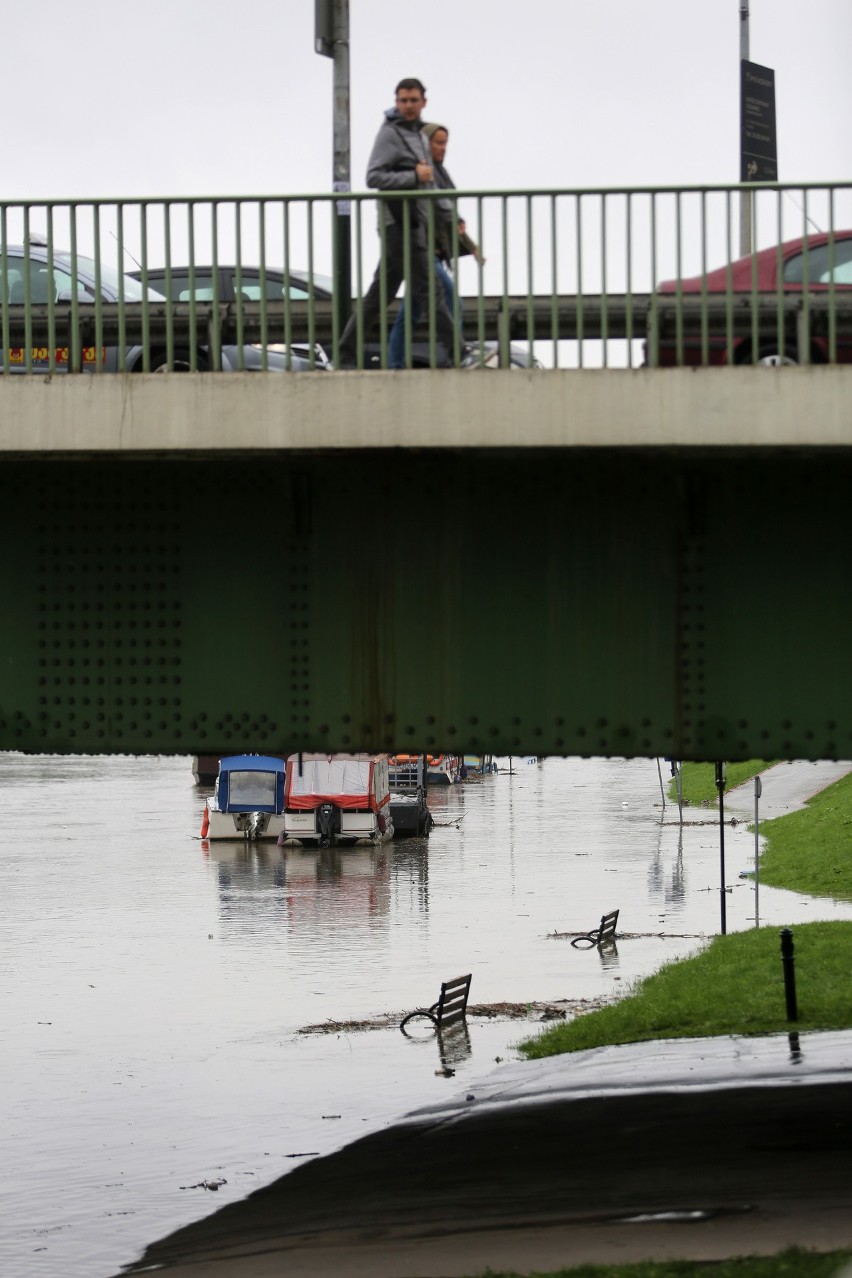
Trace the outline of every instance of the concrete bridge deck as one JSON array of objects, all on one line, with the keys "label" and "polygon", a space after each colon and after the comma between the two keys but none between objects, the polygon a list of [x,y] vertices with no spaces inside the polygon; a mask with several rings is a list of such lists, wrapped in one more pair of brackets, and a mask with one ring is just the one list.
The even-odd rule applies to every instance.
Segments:
[{"label": "concrete bridge deck", "polygon": [[195,455],[268,451],[407,449],[711,449],[844,449],[852,445],[852,366],[792,368],[565,370],[413,370],[402,373],[360,372],[212,376],[208,374],[8,377],[0,380],[0,453],[8,455]]}]

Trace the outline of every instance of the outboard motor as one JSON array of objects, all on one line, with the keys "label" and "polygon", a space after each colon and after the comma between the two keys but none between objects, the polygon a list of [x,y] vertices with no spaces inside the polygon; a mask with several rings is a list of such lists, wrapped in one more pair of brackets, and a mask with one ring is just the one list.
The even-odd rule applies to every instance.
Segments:
[{"label": "outboard motor", "polygon": [[322,847],[329,847],[332,843],[335,830],[335,819],[336,809],[332,803],[327,802],[320,805],[318,812],[318,822],[320,834],[320,843]]}]

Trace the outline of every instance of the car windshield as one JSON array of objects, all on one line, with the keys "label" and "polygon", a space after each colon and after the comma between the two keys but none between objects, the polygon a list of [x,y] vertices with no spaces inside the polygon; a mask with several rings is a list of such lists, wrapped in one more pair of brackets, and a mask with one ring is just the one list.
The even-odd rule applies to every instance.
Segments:
[{"label": "car windshield", "polygon": [[[129,301],[141,301],[146,295],[141,284],[129,276],[118,272],[102,259],[100,265],[100,278],[103,289],[117,297],[122,296]],[[87,278],[93,284],[96,277],[96,263],[92,258],[78,254],[76,258],[78,276]],[[71,255],[66,252],[54,253],[54,261],[66,269],[71,274]],[[148,296],[152,296],[154,291],[150,290]]]}]

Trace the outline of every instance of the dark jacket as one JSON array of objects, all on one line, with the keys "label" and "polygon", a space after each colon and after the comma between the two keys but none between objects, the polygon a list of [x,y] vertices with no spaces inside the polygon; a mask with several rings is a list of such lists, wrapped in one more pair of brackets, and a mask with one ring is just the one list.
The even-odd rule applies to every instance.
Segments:
[{"label": "dark jacket", "polygon": [[[436,199],[435,226],[436,252],[445,263],[452,265],[453,257],[453,225],[461,220],[456,201],[450,198]],[[435,187],[444,190],[456,190],[455,184],[444,165],[432,161]],[[466,232],[458,232],[456,240],[456,256],[462,256],[476,253],[476,246]]]},{"label": "dark jacket", "polygon": [[[395,107],[385,111],[385,118],[376,137],[367,168],[367,184],[370,188],[385,191],[399,191],[433,187],[435,183],[422,183],[417,180],[416,167],[418,163],[433,165],[428,139],[421,134],[421,125],[419,121],[408,124]],[[391,225],[402,220],[402,200],[380,203],[380,217],[383,211],[385,225]],[[426,218],[425,201],[415,202],[411,210],[413,220],[425,226]]]}]

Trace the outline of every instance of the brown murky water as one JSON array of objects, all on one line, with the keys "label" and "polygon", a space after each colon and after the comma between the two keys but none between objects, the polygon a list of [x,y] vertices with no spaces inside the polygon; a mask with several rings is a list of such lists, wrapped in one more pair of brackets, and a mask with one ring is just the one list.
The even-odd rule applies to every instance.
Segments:
[{"label": "brown murky water", "polygon": [[[667,960],[690,953],[719,926],[719,833],[710,813],[694,813],[681,830],[676,807],[663,807],[656,761],[549,759],[431,794],[437,826],[428,841],[318,853],[260,845],[204,845],[197,837],[205,792],[194,786],[189,759],[31,757],[0,754],[0,880],[2,884],[0,1092],[4,1114],[0,1171],[0,1272],[4,1278],[96,1278],[114,1273],[154,1239],[435,1098],[463,1079],[495,1071],[536,1023],[471,1017],[467,1042],[456,1043],[445,1070],[434,1036],[409,1041],[396,1029],[304,1035],[305,1025],[382,1017],[433,1002],[441,980],[471,970],[476,1004],[611,998]],[[743,825],[726,833],[728,931],[753,926],[753,891],[737,874],[752,864],[753,838]],[[852,906],[810,902],[760,887],[761,924],[852,915]],[[618,929],[631,934],[609,955],[575,949],[551,933],[588,928],[613,907],[622,910]]]}]

